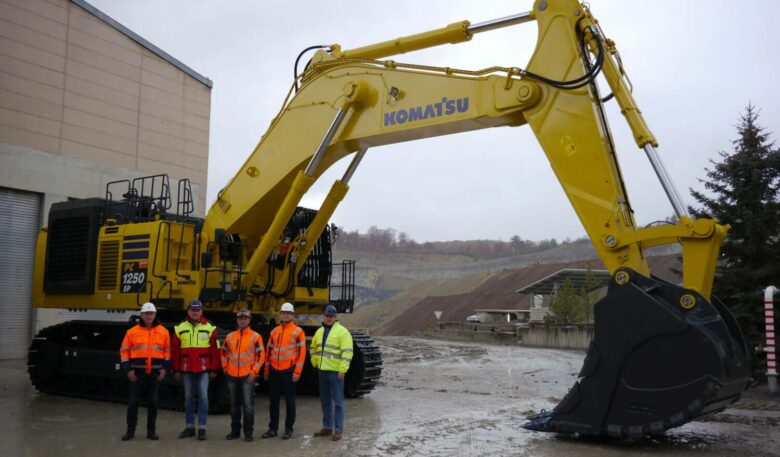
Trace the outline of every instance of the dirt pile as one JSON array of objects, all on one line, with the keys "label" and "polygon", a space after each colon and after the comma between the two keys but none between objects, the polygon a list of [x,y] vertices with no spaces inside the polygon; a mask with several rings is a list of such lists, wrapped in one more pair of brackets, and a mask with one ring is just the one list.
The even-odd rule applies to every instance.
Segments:
[{"label": "dirt pile", "polygon": [[[502,271],[493,274],[472,290],[464,293],[455,293],[447,295],[447,291],[441,291],[435,296],[428,296],[410,305],[382,327],[375,329],[376,333],[391,335],[412,335],[434,325],[436,321],[434,311],[442,311],[441,321],[462,321],[477,309],[529,309],[530,299],[527,295],[517,294],[516,290],[551,275],[564,268],[605,269],[600,260],[594,259],[582,261],[530,266],[522,268]],[[681,263],[678,255],[667,255],[648,258],[651,270],[662,279],[672,282],[679,282]]]}]

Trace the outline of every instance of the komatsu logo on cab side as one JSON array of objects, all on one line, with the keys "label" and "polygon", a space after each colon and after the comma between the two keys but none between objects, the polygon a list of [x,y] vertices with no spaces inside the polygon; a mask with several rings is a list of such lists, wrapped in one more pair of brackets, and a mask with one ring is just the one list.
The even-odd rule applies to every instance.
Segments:
[{"label": "komatsu logo on cab side", "polygon": [[401,125],[405,123],[451,115],[456,112],[461,113],[468,111],[469,105],[469,97],[454,99],[449,99],[445,97],[439,102],[415,107],[407,109],[401,109],[384,114],[384,126]]}]

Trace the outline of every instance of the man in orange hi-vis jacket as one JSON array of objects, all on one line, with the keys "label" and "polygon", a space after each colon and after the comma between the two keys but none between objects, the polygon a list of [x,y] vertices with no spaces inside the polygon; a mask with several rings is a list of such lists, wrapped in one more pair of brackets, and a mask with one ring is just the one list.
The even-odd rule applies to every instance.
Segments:
[{"label": "man in orange hi-vis jacket", "polygon": [[147,438],[151,440],[159,440],[156,430],[157,403],[159,382],[163,380],[169,367],[171,354],[169,332],[159,322],[156,317],[156,309],[153,303],[145,303],[140,310],[141,316],[140,322],[127,331],[120,348],[121,368],[130,381],[130,396],[127,413],[127,429],[121,440],[126,441],[134,438],[139,403],[142,391],[146,390],[147,400]]},{"label": "man in orange hi-vis jacket", "polygon": [[279,421],[279,409],[280,395],[284,393],[286,401],[286,407],[285,430],[282,439],[288,439],[292,437],[296,413],[295,397],[296,389],[296,384],[300,378],[306,357],[305,332],[293,322],[294,308],[291,303],[284,303],[280,310],[280,324],[272,330],[267,345],[267,353],[264,374],[264,378],[268,383],[270,402],[269,408],[270,412],[269,429],[263,434],[261,438],[269,438],[277,436]]},{"label": "man in orange hi-vis jacket", "polygon": [[265,355],[262,337],[250,328],[251,312],[247,309],[240,309],[237,314],[237,329],[226,336],[222,349],[221,365],[226,377],[231,399],[231,431],[226,437],[227,441],[239,438],[241,433],[242,413],[243,411],[243,428],[245,440],[250,443],[253,439],[255,387],[255,380],[261,369],[265,360]]}]

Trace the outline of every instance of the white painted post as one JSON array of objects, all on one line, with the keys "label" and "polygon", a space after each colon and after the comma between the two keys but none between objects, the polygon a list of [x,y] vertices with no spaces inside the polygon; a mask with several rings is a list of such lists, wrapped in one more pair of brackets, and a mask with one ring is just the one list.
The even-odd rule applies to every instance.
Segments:
[{"label": "white painted post", "polygon": [[767,359],[767,374],[769,393],[774,394],[777,390],[777,377],[776,352],[774,321],[774,295],[779,291],[775,286],[770,286],[765,289],[764,305],[765,309],[766,343],[765,351]]}]

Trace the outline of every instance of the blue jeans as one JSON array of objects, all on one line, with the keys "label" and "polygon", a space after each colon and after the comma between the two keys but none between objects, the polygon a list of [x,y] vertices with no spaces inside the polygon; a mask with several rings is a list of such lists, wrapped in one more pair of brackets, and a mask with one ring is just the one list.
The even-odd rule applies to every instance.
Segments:
[{"label": "blue jeans", "polygon": [[231,400],[231,433],[238,433],[241,431],[242,415],[243,412],[243,429],[245,437],[249,437],[253,436],[254,416],[255,392],[255,383],[247,383],[247,376],[238,378],[226,375],[226,378]]},{"label": "blue jeans", "polygon": [[207,424],[208,404],[209,406],[208,397],[209,372],[203,372],[201,373],[182,373],[182,378],[185,390],[185,416],[187,428],[195,428],[195,420],[196,402],[197,400],[198,426],[199,429],[206,429]]},{"label": "blue jeans", "polygon": [[337,431],[343,431],[344,411],[344,381],[338,379],[338,372],[328,371],[319,371],[319,391],[323,417],[323,423],[322,428]]}]

